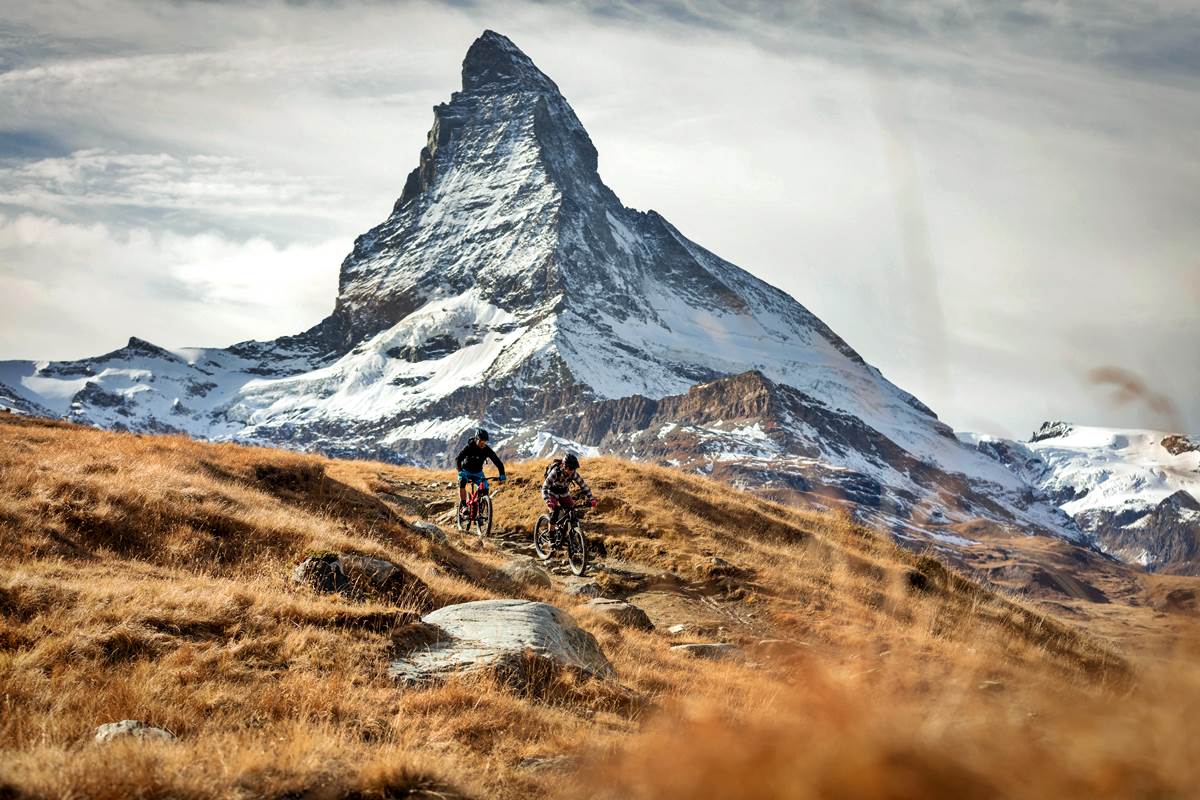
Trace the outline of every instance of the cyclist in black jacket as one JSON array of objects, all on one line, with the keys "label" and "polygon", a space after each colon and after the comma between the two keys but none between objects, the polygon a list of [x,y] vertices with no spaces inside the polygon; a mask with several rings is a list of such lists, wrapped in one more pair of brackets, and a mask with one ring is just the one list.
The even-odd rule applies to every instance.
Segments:
[{"label": "cyclist in black jacket", "polygon": [[502,482],[506,481],[505,466],[488,444],[489,434],[485,429],[480,428],[456,457],[455,465],[458,470],[459,484],[460,508],[465,505],[466,498],[465,487],[468,480],[480,484],[484,479],[483,468],[486,460],[491,460],[498,469],[498,480]]}]

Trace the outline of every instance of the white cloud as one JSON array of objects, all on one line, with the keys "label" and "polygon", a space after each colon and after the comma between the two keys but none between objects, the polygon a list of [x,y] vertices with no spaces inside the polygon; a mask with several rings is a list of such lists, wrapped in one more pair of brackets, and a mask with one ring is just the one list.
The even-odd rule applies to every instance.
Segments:
[{"label": "white cloud", "polygon": [[94,149],[77,151],[67,156],[0,164],[0,203],[58,214],[69,213],[83,207],[110,206],[138,206],[163,210],[185,210],[227,213],[235,207],[240,214],[276,214],[299,213],[312,216],[329,216],[343,208],[344,198],[326,181],[321,185],[311,176],[295,176],[276,170],[271,172],[255,169],[230,156],[195,155],[178,157],[170,154],[122,153]]},{"label": "white cloud", "polygon": [[[351,244],[342,238],[313,245],[277,246],[264,240],[230,241],[214,233],[187,236],[139,229],[115,231],[100,223],[80,225],[32,214],[0,216],[0,297],[4,298],[5,324],[0,330],[0,358],[78,358],[114,349],[132,335],[169,347],[225,345],[251,338],[272,338],[284,331],[297,332],[317,322],[330,311],[336,291],[337,265]],[[38,352],[30,352],[30,342],[38,343]]]}]

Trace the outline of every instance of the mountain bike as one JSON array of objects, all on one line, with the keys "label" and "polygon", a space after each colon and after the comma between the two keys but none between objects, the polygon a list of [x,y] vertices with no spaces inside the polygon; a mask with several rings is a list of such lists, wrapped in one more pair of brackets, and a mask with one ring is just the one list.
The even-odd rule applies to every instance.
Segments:
[{"label": "mountain bike", "polygon": [[493,520],[492,496],[489,487],[489,479],[486,475],[481,482],[470,481],[470,486],[467,492],[466,502],[458,508],[457,519],[457,526],[461,532],[466,534],[473,525],[481,539],[488,537],[491,531]]},{"label": "mountain bike", "polygon": [[534,527],[534,545],[537,556],[544,561],[548,560],[556,548],[565,547],[569,567],[574,575],[581,576],[586,571],[588,556],[586,539],[580,528],[580,517],[583,510],[572,498],[570,503],[561,505],[557,522],[552,523],[550,515],[544,514],[539,517]]}]

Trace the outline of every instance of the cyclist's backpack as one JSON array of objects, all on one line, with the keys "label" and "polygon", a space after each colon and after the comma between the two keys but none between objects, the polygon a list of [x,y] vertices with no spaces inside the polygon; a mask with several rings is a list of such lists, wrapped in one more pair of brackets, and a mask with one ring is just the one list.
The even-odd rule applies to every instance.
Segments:
[{"label": "cyclist's backpack", "polygon": [[556,467],[560,467],[563,463],[563,459],[559,458],[555,458],[545,469],[544,474],[544,479],[548,477],[551,471]]}]

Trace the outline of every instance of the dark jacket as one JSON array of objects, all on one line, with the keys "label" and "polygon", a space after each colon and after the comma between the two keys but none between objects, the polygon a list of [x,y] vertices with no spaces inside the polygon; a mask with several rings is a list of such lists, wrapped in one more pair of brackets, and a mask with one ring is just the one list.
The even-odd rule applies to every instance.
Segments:
[{"label": "dark jacket", "polygon": [[481,446],[473,437],[456,457],[455,465],[458,470],[481,474],[486,460],[491,460],[496,466],[501,477],[505,476],[505,468],[503,463],[492,449],[486,444]]}]

